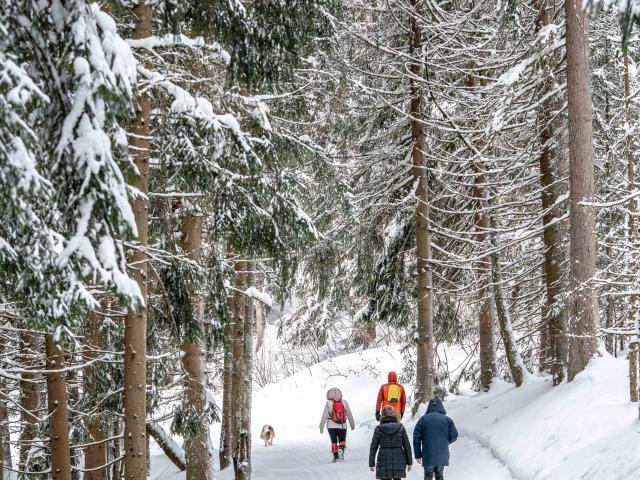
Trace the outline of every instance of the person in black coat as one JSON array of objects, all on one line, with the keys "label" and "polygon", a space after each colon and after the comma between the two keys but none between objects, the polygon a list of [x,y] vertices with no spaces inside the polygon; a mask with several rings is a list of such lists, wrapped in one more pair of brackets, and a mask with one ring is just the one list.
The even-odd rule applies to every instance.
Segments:
[{"label": "person in black coat", "polygon": [[432,398],[429,403],[427,411],[416,424],[413,435],[413,443],[415,459],[424,466],[426,480],[432,480],[434,473],[436,480],[444,480],[444,467],[449,465],[449,445],[457,440],[458,433],[454,423],[446,414],[442,401],[438,398]]},{"label": "person in black coat", "polygon": [[405,429],[403,425],[398,422],[395,410],[390,406],[386,406],[382,408],[380,424],[375,429],[370,448],[369,465],[371,470],[376,472],[376,478],[383,480],[398,480],[402,478],[406,478],[406,472],[411,469],[412,461],[412,454],[410,442]]}]

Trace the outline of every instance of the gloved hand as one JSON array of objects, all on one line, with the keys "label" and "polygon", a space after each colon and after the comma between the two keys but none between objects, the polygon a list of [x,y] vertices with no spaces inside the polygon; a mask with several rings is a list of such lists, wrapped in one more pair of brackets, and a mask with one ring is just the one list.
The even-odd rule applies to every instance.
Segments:
[{"label": "gloved hand", "polygon": [[370,471],[373,472],[375,471],[375,467],[370,467]]},{"label": "gloved hand", "polygon": [[378,411],[376,411],[375,415],[376,421],[380,421],[380,412]]},{"label": "gloved hand", "polygon": [[412,465],[407,465],[407,472],[411,471]]},{"label": "gloved hand", "polygon": [[404,415],[404,412],[401,412],[400,415],[400,420],[402,420]]}]

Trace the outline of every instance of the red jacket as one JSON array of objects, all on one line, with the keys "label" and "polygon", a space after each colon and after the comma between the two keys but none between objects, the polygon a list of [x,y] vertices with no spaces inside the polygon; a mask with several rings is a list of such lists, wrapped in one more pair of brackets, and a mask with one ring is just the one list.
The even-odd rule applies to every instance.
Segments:
[{"label": "red jacket", "polygon": [[[376,405],[376,412],[380,412],[383,406],[391,405],[398,414],[403,415],[405,410],[406,402],[406,395],[403,386],[397,383],[397,376],[395,372],[389,372],[388,377],[388,383],[381,386],[378,395]],[[400,397],[399,402],[394,403],[387,401],[386,396],[389,386],[393,384],[398,385],[400,389]]]}]

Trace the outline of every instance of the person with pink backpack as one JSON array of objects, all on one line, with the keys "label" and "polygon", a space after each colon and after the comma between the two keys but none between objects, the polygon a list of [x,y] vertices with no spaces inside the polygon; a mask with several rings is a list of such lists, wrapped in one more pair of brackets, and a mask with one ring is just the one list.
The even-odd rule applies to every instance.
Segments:
[{"label": "person with pink backpack", "polygon": [[333,462],[340,460],[344,460],[344,452],[346,449],[346,439],[348,425],[353,431],[355,428],[355,424],[352,413],[347,402],[342,398],[342,393],[339,389],[334,387],[329,390],[326,395],[327,400],[323,412],[320,424],[320,433],[322,434],[326,425],[331,441],[331,450],[333,457]]}]

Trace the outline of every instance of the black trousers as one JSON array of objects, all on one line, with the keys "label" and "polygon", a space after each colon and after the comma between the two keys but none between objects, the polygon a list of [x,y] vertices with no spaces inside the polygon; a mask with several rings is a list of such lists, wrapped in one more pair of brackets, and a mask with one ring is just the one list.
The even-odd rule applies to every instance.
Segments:
[{"label": "black trousers", "polygon": [[425,476],[424,475],[425,480],[432,480],[435,473],[435,480],[444,480],[444,466],[424,466]]},{"label": "black trousers", "polygon": [[329,433],[332,445],[346,445],[347,428],[328,428],[328,433]]}]

